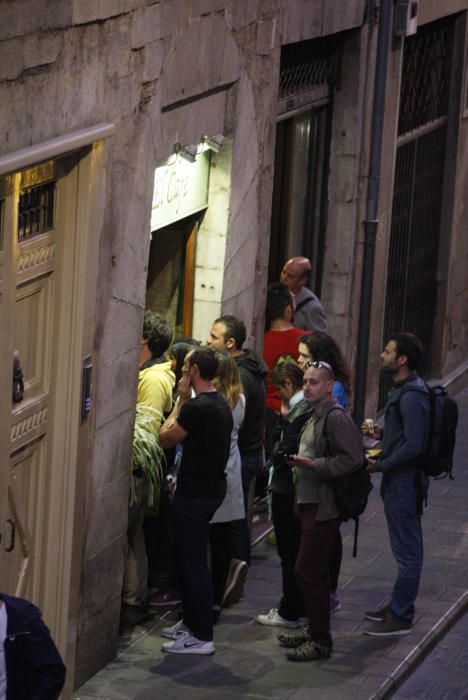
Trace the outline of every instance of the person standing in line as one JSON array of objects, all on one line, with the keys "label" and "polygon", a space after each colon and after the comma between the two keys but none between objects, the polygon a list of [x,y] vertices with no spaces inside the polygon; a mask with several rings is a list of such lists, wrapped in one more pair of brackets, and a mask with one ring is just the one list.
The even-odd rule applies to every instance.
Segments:
[{"label": "person standing in line", "polygon": [[301,540],[295,567],[296,578],[304,600],[308,628],[278,634],[278,640],[281,645],[290,649],[285,658],[294,661],[310,661],[330,658],[332,650],[332,639],[330,629],[330,562],[341,522],[339,510],[335,501],[332,480],[353,472],[363,465],[363,451],[362,436],[348,413],[338,406],[332,392],[335,378],[331,366],[324,362],[315,362],[305,365],[304,384],[304,397],[311,407],[311,416],[302,431],[298,454],[285,459],[294,469],[296,484],[296,497],[301,525]]},{"label": "person standing in line", "polygon": [[279,417],[275,425],[273,437],[273,449],[270,456],[272,473],[269,487],[271,494],[271,507],[277,551],[281,561],[282,579],[282,596],[278,608],[272,608],[268,613],[258,615],[255,620],[262,625],[299,628],[299,618],[304,616],[304,605],[294,572],[301,537],[300,526],[294,507],[295,497],[291,466],[286,462],[286,456],[297,453],[301,431],[310,416],[310,405],[304,400],[303,387],[303,370],[295,364],[286,362],[277,366],[272,373],[272,380],[281,398],[286,413]]},{"label": "person standing in line", "polygon": [[[241,458],[238,445],[238,436],[245,412],[245,398],[242,392],[242,387],[238,368],[233,358],[221,351],[217,351],[218,369],[213,381],[213,385],[227,401],[232,412],[233,426],[231,436],[230,453],[226,468],[227,491],[224,500],[213,516],[210,526],[211,565],[213,588],[213,618],[215,623],[218,621],[225,598],[226,583],[231,564],[231,548],[230,529],[232,522],[245,519],[245,509],[242,485],[241,464]],[[246,574],[247,567],[243,567]]]},{"label": "person standing in line", "polygon": [[[421,341],[412,333],[397,333],[389,338],[381,355],[381,370],[392,375],[394,384],[388,393],[383,434],[376,427],[372,437],[382,437],[383,456],[376,460],[367,459],[369,472],[382,472],[381,491],[392,553],[398,565],[398,573],[389,602],[376,610],[366,612],[365,618],[374,622],[364,630],[365,634],[377,637],[388,637],[408,635],[411,631],[423,562],[423,540],[421,524],[422,509],[428,488],[428,478],[422,470],[422,459],[428,438],[430,418],[430,401],[426,385],[416,372],[424,355]],[[363,434],[368,434],[367,423],[362,426]]]},{"label": "person standing in line", "polygon": [[26,600],[0,593],[0,700],[57,700],[64,686],[66,670],[62,660],[48,629],[42,619],[39,609]]},{"label": "person standing in line", "polygon": [[[139,359],[140,365],[139,373],[137,403],[149,407],[154,415],[154,432],[158,435],[163,416],[172,410],[172,394],[175,378],[165,354],[172,340],[172,329],[169,323],[159,314],[146,310],[144,317]],[[121,630],[135,625],[147,618],[149,606],[148,577],[148,560],[143,525],[148,498],[147,484],[142,474],[135,474],[137,500],[129,509],[125,558],[123,597],[120,625]]]},{"label": "person standing in line", "polygon": [[[302,335],[299,341],[299,354],[298,365],[303,368],[307,362],[320,361],[328,363],[332,368],[335,378],[332,391],[332,395],[336,398],[338,404],[344,408],[348,409],[351,387],[351,373],[342,353],[336,342],[330,335],[320,332]],[[330,564],[331,586],[331,594],[330,603],[332,612],[338,611],[341,606],[340,600],[337,592],[343,552],[343,546],[341,532],[339,532],[333,550]]]},{"label": "person standing in line", "polygon": [[[226,494],[226,478],[225,471],[230,452],[233,423],[231,410],[227,402],[212,384],[218,368],[218,361],[212,348],[202,347],[189,352],[184,361],[183,376],[179,384],[179,400],[160,432],[160,444],[165,450],[183,442],[183,452],[177,479],[177,486],[171,502],[170,516],[174,538],[174,552],[181,586],[183,618],[173,626],[162,629],[161,635],[171,640],[162,645],[163,651],[175,654],[209,655],[215,652],[213,641],[213,599],[211,575],[208,568],[207,553],[209,537],[209,524],[214,514],[221,504]],[[191,398],[193,388],[195,392],[195,398]]]},{"label": "person standing in line", "polygon": [[294,314],[294,302],[293,297],[286,284],[280,283],[274,283],[269,286],[267,292],[266,315],[268,329],[264,336],[264,342],[263,357],[269,370],[266,382],[266,405],[268,409],[276,414],[280,414],[281,400],[278,393],[271,380],[271,373],[278,363],[298,360],[298,352],[299,338],[303,336],[303,331],[293,326]]},{"label": "person standing in line", "polygon": [[223,604],[227,606],[234,604],[243,597],[243,587],[251,557],[251,537],[250,528],[255,480],[264,467],[264,432],[265,398],[266,393],[265,378],[268,372],[268,368],[260,356],[254,350],[243,348],[246,338],[246,329],[243,321],[232,315],[224,315],[214,321],[206,343],[212,348],[226,352],[234,359],[239,371],[245,399],[245,416],[239,431],[238,442],[242,467],[242,483],[246,516],[243,519],[231,522],[230,530],[232,559]]},{"label": "person standing in line", "polygon": [[327,331],[327,322],[325,312],[319,299],[308,287],[311,270],[311,264],[309,258],[297,256],[292,258],[286,262],[281,272],[280,281],[286,284],[291,292],[294,296],[295,312],[293,326],[306,331]]}]

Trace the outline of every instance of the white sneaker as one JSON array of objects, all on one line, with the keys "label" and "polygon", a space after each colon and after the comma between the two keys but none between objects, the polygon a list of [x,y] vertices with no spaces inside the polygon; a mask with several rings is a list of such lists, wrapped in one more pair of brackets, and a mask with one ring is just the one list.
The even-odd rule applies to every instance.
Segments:
[{"label": "white sneaker", "polygon": [[213,641],[204,641],[200,640],[190,633],[190,630],[182,633],[173,641],[164,643],[162,646],[162,650],[169,653],[180,654],[205,655],[211,655],[215,653],[215,649]]},{"label": "white sneaker", "polygon": [[278,614],[278,610],[273,608],[266,614],[261,614],[256,617],[256,621],[260,624],[270,626],[276,626],[288,628],[292,629],[296,629],[300,627],[300,624],[298,620],[294,621],[287,620]]},{"label": "white sneaker", "polygon": [[190,631],[183,623],[182,619],[170,627],[166,627],[161,629],[160,634],[164,637],[172,640],[176,640],[180,636]]}]

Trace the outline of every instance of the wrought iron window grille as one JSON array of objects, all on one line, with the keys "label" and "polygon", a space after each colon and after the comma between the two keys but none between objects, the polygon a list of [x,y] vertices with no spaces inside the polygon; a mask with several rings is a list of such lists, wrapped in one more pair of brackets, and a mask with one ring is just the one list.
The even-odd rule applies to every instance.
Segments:
[{"label": "wrought iron window grille", "polygon": [[54,222],[54,208],[56,181],[52,181],[28,188],[21,193],[19,198],[18,215],[18,240],[23,241],[52,229]]},{"label": "wrought iron window grille", "polygon": [[334,35],[284,46],[281,53],[279,91],[279,101],[283,100],[291,96],[301,94],[317,86],[334,84],[337,79],[340,55],[339,49],[341,41],[338,35]]},{"label": "wrought iron window grille", "polygon": [[400,110],[398,128],[398,136],[412,131],[424,124],[435,120],[448,114],[449,95],[452,55],[454,39],[454,20],[450,19],[434,22],[419,28],[417,34],[405,40],[403,63],[404,68],[401,83]]}]

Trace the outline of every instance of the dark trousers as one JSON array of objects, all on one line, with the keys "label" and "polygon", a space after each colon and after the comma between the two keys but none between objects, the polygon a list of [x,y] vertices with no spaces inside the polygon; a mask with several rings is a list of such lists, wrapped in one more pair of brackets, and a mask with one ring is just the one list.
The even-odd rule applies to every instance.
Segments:
[{"label": "dark trousers", "polygon": [[273,490],[271,504],[273,521],[278,554],[280,558],[282,571],[282,596],[278,611],[279,615],[287,620],[294,621],[300,617],[304,616],[304,606],[301,593],[297,584],[294,568],[299,550],[301,535],[300,521],[294,511],[294,493],[288,494],[277,493]]},{"label": "dark trousers", "polygon": [[298,556],[296,561],[295,572],[298,584],[302,594],[308,620],[308,627],[311,639],[321,645],[332,646],[332,641],[330,630],[330,558],[339,532],[340,518],[327,521],[316,521],[317,504],[299,504],[299,510],[301,525],[301,538]]},{"label": "dark trousers", "polygon": [[204,497],[190,498],[177,495],[177,491],[171,503],[170,517],[174,536],[174,551],[180,579],[183,613],[183,622],[197,638],[203,641],[211,641],[213,637],[212,591],[212,583],[207,560],[210,521],[223,499],[224,495],[217,497]]},{"label": "dark trousers", "polygon": [[263,449],[250,453],[241,454],[241,472],[245,511],[246,511],[246,519],[231,521],[230,534],[232,557],[246,562],[250,567],[251,557],[251,543],[250,520],[251,516],[249,498],[251,483],[260,472],[263,466]]},{"label": "dark trousers", "polygon": [[[412,622],[415,611],[414,604],[418,593],[423,561],[423,541],[420,511],[421,486],[417,480],[423,477],[415,471],[402,474],[384,477],[381,487],[392,553],[398,565],[398,574],[392,593],[391,610],[397,617],[408,622]],[[425,494],[427,490],[427,477],[424,477],[423,489]]]},{"label": "dark trousers", "polygon": [[230,530],[231,522],[224,522],[220,523],[211,523],[209,529],[209,535],[211,554],[211,569],[213,593],[213,604],[218,606],[222,605],[231,559],[230,538]]},{"label": "dark trousers", "polygon": [[336,593],[338,587],[338,583],[342,560],[343,550],[343,545],[341,533],[342,532],[338,531],[338,535],[332,550],[330,560],[330,589],[332,593]]}]

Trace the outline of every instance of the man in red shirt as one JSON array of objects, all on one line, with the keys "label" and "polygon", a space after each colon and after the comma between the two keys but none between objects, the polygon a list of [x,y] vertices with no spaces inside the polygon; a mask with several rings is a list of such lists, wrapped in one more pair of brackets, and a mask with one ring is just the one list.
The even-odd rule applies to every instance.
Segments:
[{"label": "man in red shirt", "polygon": [[270,285],[267,292],[266,316],[269,329],[264,336],[264,345],[263,356],[269,370],[266,382],[266,407],[278,413],[280,412],[281,400],[271,380],[271,373],[278,363],[289,361],[297,362],[299,339],[305,331],[293,327],[294,313],[294,302],[293,297],[287,285],[281,282]]}]

